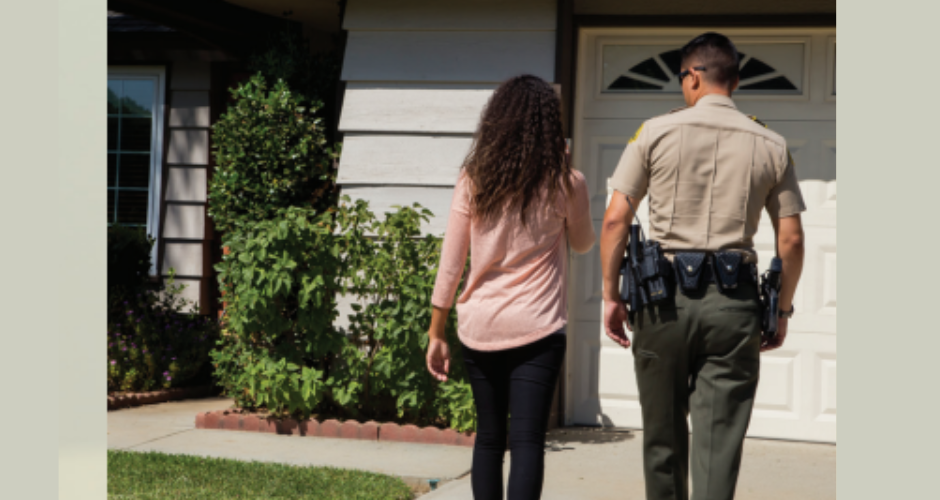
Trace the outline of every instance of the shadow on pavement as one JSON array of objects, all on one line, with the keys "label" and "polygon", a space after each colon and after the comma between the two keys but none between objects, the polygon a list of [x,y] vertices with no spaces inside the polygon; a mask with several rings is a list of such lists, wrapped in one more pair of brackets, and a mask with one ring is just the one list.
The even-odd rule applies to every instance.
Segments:
[{"label": "shadow on pavement", "polygon": [[546,449],[552,451],[562,451],[568,449],[575,449],[568,445],[581,444],[600,444],[621,442],[633,439],[636,435],[634,431],[622,428],[608,427],[601,427],[574,426],[554,429],[548,432],[546,439]]}]

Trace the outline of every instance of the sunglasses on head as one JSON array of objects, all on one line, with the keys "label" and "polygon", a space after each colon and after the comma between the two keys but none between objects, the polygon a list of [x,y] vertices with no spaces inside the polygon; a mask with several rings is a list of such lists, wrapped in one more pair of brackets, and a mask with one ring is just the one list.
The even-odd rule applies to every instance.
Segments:
[{"label": "sunglasses on head", "polygon": [[708,69],[704,66],[696,66],[682,71],[677,75],[680,85],[685,77],[689,75],[693,69],[700,71],[705,71]]}]

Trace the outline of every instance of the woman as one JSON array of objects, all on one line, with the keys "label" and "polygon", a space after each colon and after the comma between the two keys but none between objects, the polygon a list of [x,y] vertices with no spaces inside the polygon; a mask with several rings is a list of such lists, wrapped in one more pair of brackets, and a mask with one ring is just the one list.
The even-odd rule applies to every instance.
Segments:
[{"label": "woman", "polygon": [[472,488],[476,500],[503,499],[502,463],[508,436],[511,459],[508,495],[511,500],[539,499],[543,483],[545,434],[552,397],[566,347],[567,247],[585,254],[595,241],[589,208],[589,195],[583,175],[571,168],[562,129],[559,99],[549,84],[537,77],[523,74],[498,86],[483,112],[475,138],[456,184],[432,302],[433,308],[427,357],[428,369],[435,378],[445,382],[449,368],[449,352],[444,327],[470,249],[471,263],[463,291],[457,300],[459,336],[475,402],[478,424],[472,464]]}]

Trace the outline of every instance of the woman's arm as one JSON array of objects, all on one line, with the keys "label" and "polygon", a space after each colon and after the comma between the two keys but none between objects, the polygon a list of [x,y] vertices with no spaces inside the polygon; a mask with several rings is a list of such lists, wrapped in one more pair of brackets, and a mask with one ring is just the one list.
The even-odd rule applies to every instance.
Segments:
[{"label": "woman's arm", "polygon": [[572,171],[572,182],[573,192],[568,196],[566,225],[568,234],[569,243],[574,251],[582,254],[588,252],[596,241],[596,235],[593,228],[590,209],[590,198],[586,182],[582,174],[577,171]]},{"label": "woman's arm", "polygon": [[429,372],[439,381],[446,381],[449,370],[450,353],[446,338],[445,326],[449,311],[453,304],[458,285],[463,274],[470,243],[470,219],[467,180],[462,176],[455,187],[447,228],[442,248],[440,261],[432,299],[433,311],[428,333],[429,342],[426,360]]}]

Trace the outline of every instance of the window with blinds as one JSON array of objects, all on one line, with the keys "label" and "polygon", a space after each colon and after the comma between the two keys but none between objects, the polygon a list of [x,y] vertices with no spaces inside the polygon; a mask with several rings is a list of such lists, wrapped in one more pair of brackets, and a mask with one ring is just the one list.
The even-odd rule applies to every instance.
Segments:
[{"label": "window with blinds", "polygon": [[108,223],[135,226],[146,226],[148,221],[153,160],[156,82],[150,79],[132,79],[108,78]]},{"label": "window with blinds", "polygon": [[[159,236],[159,206],[161,180],[165,68],[145,66],[112,66],[108,68],[107,91],[107,217],[109,226],[116,224],[145,228],[148,234],[155,238]],[[153,263],[152,273],[156,273],[156,245],[154,245]]]}]

